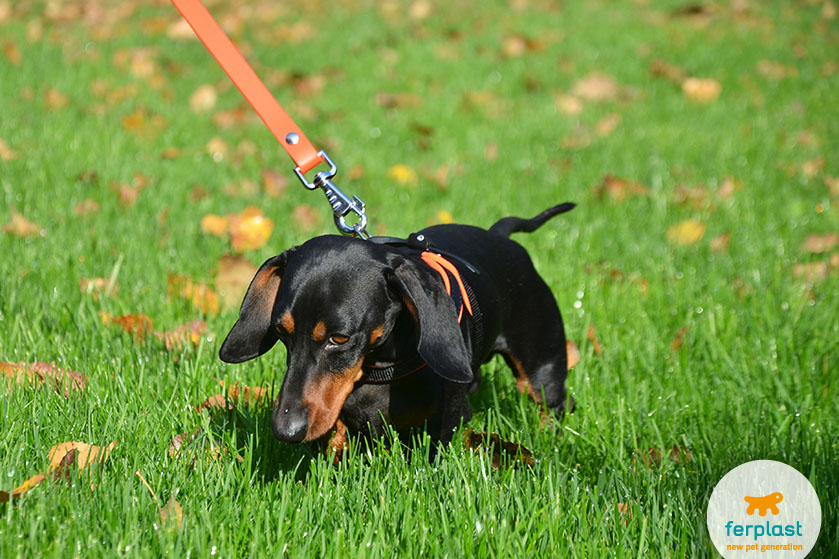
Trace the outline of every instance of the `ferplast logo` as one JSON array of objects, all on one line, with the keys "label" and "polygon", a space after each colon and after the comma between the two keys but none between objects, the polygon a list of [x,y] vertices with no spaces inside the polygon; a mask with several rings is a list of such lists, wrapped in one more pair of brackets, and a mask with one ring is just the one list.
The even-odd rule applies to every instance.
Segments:
[{"label": "ferplast logo", "polygon": [[814,489],[806,478],[791,466],[776,461],[763,460],[746,463],[735,468],[723,477],[714,489],[708,505],[707,522],[710,537],[717,550],[724,558],[751,557],[758,553],[761,558],[803,558],[810,552],[817,540],[821,524],[821,510],[819,501]]}]

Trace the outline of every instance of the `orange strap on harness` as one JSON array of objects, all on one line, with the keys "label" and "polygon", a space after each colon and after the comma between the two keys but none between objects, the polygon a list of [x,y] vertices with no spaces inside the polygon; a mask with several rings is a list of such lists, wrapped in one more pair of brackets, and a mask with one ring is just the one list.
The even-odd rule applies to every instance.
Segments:
[{"label": "orange strap on harness", "polygon": [[302,172],[306,173],[324,160],[301,130],[273,96],[205,7],[200,0],[171,0],[183,17],[187,21],[201,41],[263,121]]},{"label": "orange strap on harness", "polygon": [[449,273],[453,276],[458,285],[463,303],[459,311],[458,322],[462,319],[464,306],[471,316],[473,312],[468,293],[458,270],[451,262],[439,254],[427,251],[421,254],[421,259],[441,276],[447,293],[451,296],[452,288],[449,277]]}]

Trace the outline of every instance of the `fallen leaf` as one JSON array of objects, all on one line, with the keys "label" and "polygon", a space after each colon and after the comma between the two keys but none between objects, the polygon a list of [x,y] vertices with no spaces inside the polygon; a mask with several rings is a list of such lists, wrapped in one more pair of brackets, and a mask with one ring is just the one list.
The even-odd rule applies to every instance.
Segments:
[{"label": "fallen leaf", "polygon": [[594,131],[597,136],[604,137],[611,135],[618,127],[622,119],[620,115],[615,112],[604,117],[595,124]]},{"label": "fallen leaf", "polygon": [[18,153],[10,148],[6,142],[0,137],[0,161],[6,162],[14,160],[18,158]]},{"label": "fallen leaf", "polygon": [[535,465],[532,452],[522,445],[503,440],[498,434],[492,433],[490,434],[477,432],[472,429],[468,429],[464,431],[464,445],[470,450],[478,450],[486,447],[491,453],[492,467],[497,469],[504,465],[509,467],[521,464],[531,467]]},{"label": "fallen leaf", "polygon": [[70,452],[75,451],[77,453],[72,461],[80,471],[87,469],[93,464],[101,464],[105,462],[118,442],[117,440],[104,447],[97,446],[82,442],[70,441],[57,444],[50,449],[48,457],[49,461],[48,473],[52,473],[56,471]]},{"label": "fallen leaf", "polygon": [[544,41],[519,34],[514,34],[505,37],[502,43],[501,52],[504,57],[509,58],[514,58],[522,56],[528,53],[539,52],[546,48],[546,44]]},{"label": "fallen leaf", "polygon": [[631,505],[620,501],[617,505],[617,509],[619,514],[620,522],[626,526],[633,513]]},{"label": "fallen leaf", "polygon": [[670,462],[684,464],[693,461],[693,454],[690,449],[679,445],[673,445],[671,448],[663,450],[658,448],[650,448],[645,451],[636,448],[636,454],[632,461],[640,460],[647,468],[654,467],[659,467],[666,452],[666,457]]},{"label": "fallen leaf", "polygon": [[804,162],[801,166],[801,172],[805,179],[809,180],[815,178],[824,168],[826,164],[826,160],[822,155]]},{"label": "fallen leaf", "polygon": [[20,237],[46,236],[46,231],[37,224],[27,219],[12,207],[10,221],[1,229],[5,233]]},{"label": "fallen leaf", "polygon": [[405,92],[393,93],[381,92],[376,95],[376,101],[379,106],[388,109],[415,109],[420,107],[424,104],[425,100],[421,95],[413,93]]},{"label": "fallen leaf", "polygon": [[166,34],[168,38],[176,40],[186,40],[197,39],[197,37],[189,24],[185,19],[178,17],[167,27]]},{"label": "fallen leaf", "polygon": [[118,282],[115,280],[112,281],[106,278],[80,278],[80,290],[82,294],[92,296],[94,300],[98,300],[100,296],[115,297],[119,288]]},{"label": "fallen leaf", "polygon": [[572,87],[571,94],[586,101],[595,102],[603,102],[615,100],[618,97],[619,91],[618,85],[614,78],[605,74],[598,72],[592,72],[577,81]]},{"label": "fallen leaf", "polygon": [[816,262],[799,263],[794,265],[793,270],[794,277],[810,282],[820,282],[826,280],[831,272],[831,267],[828,261],[818,261]]},{"label": "fallen leaf", "polygon": [[311,206],[305,204],[297,205],[292,212],[291,219],[294,229],[300,230],[306,232],[311,232],[318,228],[320,220],[320,210]]},{"label": "fallen leaf", "polygon": [[672,196],[674,204],[685,205],[698,209],[704,208],[709,204],[710,196],[709,192],[704,186],[700,185],[686,186],[688,185],[680,184],[674,188]]},{"label": "fallen leaf", "polygon": [[249,250],[255,250],[263,247],[269,239],[273,230],[273,221],[263,215],[260,209],[253,207],[249,207],[238,214],[228,215],[232,248],[239,253]]},{"label": "fallen leaf", "polygon": [[219,137],[213,137],[208,142],[205,149],[207,153],[211,155],[214,161],[218,162],[223,160],[227,155],[229,151],[229,147],[226,141]]},{"label": "fallen leaf", "polygon": [[835,233],[826,233],[824,234],[812,234],[808,236],[802,244],[800,250],[812,254],[818,254],[831,251],[839,242],[839,234]]},{"label": "fallen leaf", "polygon": [[629,180],[609,174],[607,174],[600,183],[591,189],[593,195],[598,198],[602,198],[606,196],[616,203],[621,203],[630,197],[637,196],[645,196],[649,194],[650,189],[639,182]]},{"label": "fallen leaf", "polygon": [[575,343],[570,340],[566,340],[567,366],[567,370],[570,370],[579,363],[581,357],[580,352],[578,348]]},{"label": "fallen leaf", "polygon": [[717,197],[722,200],[730,199],[734,194],[736,192],[742,188],[742,182],[730,176],[726,176],[723,180],[722,183],[716,192]]},{"label": "fallen leaf", "polygon": [[16,384],[21,386],[26,385],[36,386],[42,384],[47,384],[60,394],[69,397],[70,391],[80,392],[87,388],[88,377],[79,372],[59,367],[54,363],[39,362],[29,363],[22,362],[14,363],[0,362],[0,372],[7,380],[8,385]]},{"label": "fallen leaf", "polygon": [[123,116],[120,121],[122,126],[125,131],[144,139],[153,139],[162,129],[166,127],[166,121],[161,115],[153,113],[145,109],[141,108]]},{"label": "fallen leaf", "polygon": [[687,327],[682,327],[677,333],[676,337],[672,340],[670,345],[673,352],[678,353],[683,346],[683,340],[684,336],[688,331]]},{"label": "fallen leaf", "polygon": [[200,229],[202,233],[223,237],[227,236],[229,232],[229,221],[227,217],[211,214],[207,214],[200,220]]},{"label": "fallen leaf", "polygon": [[587,339],[592,342],[593,349],[596,355],[601,355],[603,351],[603,348],[598,339],[596,335],[595,329],[593,324],[588,327],[586,335]]},{"label": "fallen leaf", "polygon": [[100,204],[96,200],[90,199],[86,199],[75,206],[74,210],[77,216],[82,217],[86,217],[98,213],[100,209]]},{"label": "fallen leaf", "polygon": [[455,222],[454,218],[452,214],[447,210],[438,210],[435,215],[435,224],[450,224]]},{"label": "fallen leaf", "polygon": [[[191,434],[182,433],[174,437],[168,448],[168,454],[170,458],[174,459],[184,456],[190,458],[190,465],[194,465],[197,456],[203,448],[203,453],[207,460],[216,461],[231,453],[226,446],[217,444],[212,435],[206,432],[202,428],[198,428]],[[244,459],[241,455],[237,454],[233,457],[238,463],[243,463]]]},{"label": "fallen leaf", "polygon": [[824,176],[823,180],[825,185],[828,189],[831,195],[835,197],[839,197],[839,177],[828,176]]},{"label": "fallen leaf", "polygon": [[134,337],[138,341],[142,341],[145,337],[153,331],[153,322],[149,316],[142,314],[132,314],[119,316],[115,317],[105,312],[100,312],[100,316],[104,325],[116,325]]},{"label": "fallen leaf", "polygon": [[4,491],[0,491],[0,503],[4,503],[9,502],[17,498],[26,493],[34,487],[42,483],[46,480],[46,476],[43,474],[38,474],[21,483],[21,485],[9,492]]},{"label": "fallen leaf", "polygon": [[688,77],[688,76],[685,70],[678,66],[661,59],[655,59],[649,64],[649,69],[653,76],[662,77],[674,84],[680,86]]},{"label": "fallen leaf", "polygon": [[214,284],[221,302],[221,306],[224,311],[238,309],[242,302],[250,282],[255,275],[258,269],[251,261],[241,256],[226,255],[221,257],[217,265],[217,270]]},{"label": "fallen leaf", "polygon": [[166,505],[160,509],[160,514],[161,522],[164,526],[173,524],[178,531],[182,528],[184,512],[181,504],[172,495]]},{"label": "fallen leaf", "polygon": [[271,169],[264,169],[261,174],[263,189],[267,195],[273,198],[280,198],[284,196],[286,192],[289,183],[288,176]]},{"label": "fallen leaf", "polygon": [[22,62],[22,54],[17,44],[10,40],[5,42],[3,46],[3,51],[6,58],[12,66],[20,66]]},{"label": "fallen leaf", "polygon": [[388,178],[400,185],[405,186],[413,187],[418,184],[419,178],[415,170],[403,164],[396,164],[388,169],[387,174]]},{"label": "fallen leaf", "polygon": [[216,105],[218,99],[218,95],[214,86],[210,84],[205,84],[198,87],[191,95],[189,99],[189,108],[195,113],[199,114],[211,111]]},{"label": "fallen leaf", "polygon": [[50,110],[56,110],[66,108],[69,104],[69,99],[67,95],[55,88],[50,87],[45,91],[44,98],[46,108]]},{"label": "fallen leaf", "polygon": [[758,64],[758,72],[765,77],[776,80],[780,80],[798,75],[798,71],[795,67],[782,64],[783,63],[763,59]]},{"label": "fallen leaf", "polygon": [[722,90],[722,85],[715,79],[690,77],[686,79],[682,82],[682,87],[683,93],[689,101],[699,104],[708,104],[718,99]]},{"label": "fallen leaf", "polygon": [[726,252],[729,250],[731,233],[730,232],[726,232],[712,239],[709,243],[710,249],[716,252]]},{"label": "fallen leaf", "polygon": [[[168,351],[182,350],[187,346],[198,347],[202,339],[206,334],[206,323],[203,321],[195,320],[188,323],[175,328],[175,329],[162,332],[156,331],[152,333],[163,342]],[[207,340],[211,341],[213,337],[209,335]]]},{"label": "fallen leaf", "polygon": [[584,109],[584,103],[580,98],[573,95],[564,94],[560,94],[555,97],[555,103],[558,110],[564,115],[573,116],[579,115]]},{"label": "fallen leaf", "polygon": [[702,239],[706,230],[706,226],[702,223],[693,219],[689,219],[670,227],[667,232],[667,238],[670,243],[680,245],[693,245]]},{"label": "fallen leaf", "polygon": [[213,316],[218,314],[219,308],[218,297],[211,287],[206,284],[198,282],[187,276],[177,274],[173,273],[169,273],[167,281],[167,295],[170,299],[176,297],[191,303],[193,307],[201,313],[205,315]]},{"label": "fallen leaf", "polygon": [[223,379],[218,380],[221,387],[226,390],[228,399],[235,404],[245,407],[253,405],[258,405],[265,400],[268,395],[268,391],[265,387],[241,385],[237,382],[232,385],[226,385]]}]

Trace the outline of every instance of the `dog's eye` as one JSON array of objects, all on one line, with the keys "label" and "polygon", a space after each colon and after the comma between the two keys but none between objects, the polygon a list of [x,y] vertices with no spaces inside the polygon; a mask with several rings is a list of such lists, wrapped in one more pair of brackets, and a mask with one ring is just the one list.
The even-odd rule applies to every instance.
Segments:
[{"label": "dog's eye", "polygon": [[342,345],[349,341],[350,338],[348,336],[340,335],[333,335],[328,338],[328,343],[332,345]]}]

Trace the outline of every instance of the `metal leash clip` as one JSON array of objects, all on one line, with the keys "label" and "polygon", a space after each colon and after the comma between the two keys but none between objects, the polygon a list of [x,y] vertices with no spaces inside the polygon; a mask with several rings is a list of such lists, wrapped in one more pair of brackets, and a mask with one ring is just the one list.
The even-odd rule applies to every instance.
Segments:
[{"label": "metal leash clip", "polygon": [[[367,219],[364,202],[356,196],[349,197],[330,180],[337,174],[337,166],[322,149],[317,154],[330,166],[329,170],[318,172],[315,176],[313,181],[309,182],[298,166],[294,170],[295,174],[307,189],[312,190],[319,188],[323,190],[334,214],[334,219],[336,226],[342,234],[357,236],[365,240],[371,237],[366,231]],[[353,225],[347,224],[346,217],[351,212],[358,218],[358,222]]]}]

